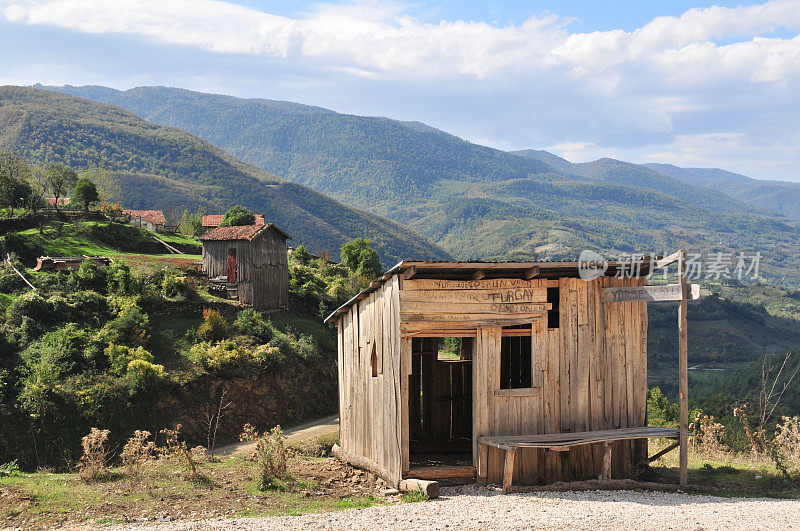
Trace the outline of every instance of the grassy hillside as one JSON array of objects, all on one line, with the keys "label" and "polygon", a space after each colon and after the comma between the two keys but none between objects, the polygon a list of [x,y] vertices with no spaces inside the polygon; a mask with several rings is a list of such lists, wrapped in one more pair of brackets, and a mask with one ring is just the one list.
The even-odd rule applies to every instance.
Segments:
[{"label": "grassy hillside", "polygon": [[431,239],[459,258],[504,259],[573,258],[586,247],[610,254],[622,252],[661,252],[683,247],[707,251],[760,251],[764,254],[763,275],[787,284],[800,285],[800,234],[795,228],[757,214],[757,208],[716,191],[695,186],[645,167],[606,159],[578,166],[543,152],[508,153],[469,143],[423,124],[341,114],[317,107],[265,100],[249,100],[160,87],[143,87],[122,92],[101,87],[63,87],[55,89],[117,104],[149,120],[189,130],[246,161],[330,195],[356,208],[363,208],[402,223]]},{"label": "grassy hillside", "polygon": [[242,204],[265,215],[293,236],[293,245],[305,244],[312,250],[325,249],[336,255],[341,244],[361,235],[372,238],[386,266],[403,258],[445,258],[447,254],[421,237],[399,225],[374,215],[352,209],[304,186],[285,181],[238,160],[222,150],[184,131],[152,124],[121,108],[43,90],[3,86],[0,90],[0,148],[15,150],[34,163],[61,161],[77,169],[96,164],[120,174],[125,207],[134,208],[179,208],[203,206],[210,212],[221,212],[235,204]]}]

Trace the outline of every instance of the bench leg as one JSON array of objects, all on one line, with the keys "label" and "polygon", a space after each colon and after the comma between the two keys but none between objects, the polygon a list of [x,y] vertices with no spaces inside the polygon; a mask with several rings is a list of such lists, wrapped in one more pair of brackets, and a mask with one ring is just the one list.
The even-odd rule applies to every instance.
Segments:
[{"label": "bench leg", "polygon": [[478,458],[476,479],[479,485],[486,485],[488,482],[488,446],[478,442]]},{"label": "bench leg", "polygon": [[603,442],[603,456],[602,467],[600,475],[598,479],[601,480],[611,480],[611,454],[612,444],[609,442]]},{"label": "bench leg", "polygon": [[503,484],[503,493],[510,493],[513,481],[514,464],[515,456],[515,449],[507,449],[505,452],[504,475]]}]

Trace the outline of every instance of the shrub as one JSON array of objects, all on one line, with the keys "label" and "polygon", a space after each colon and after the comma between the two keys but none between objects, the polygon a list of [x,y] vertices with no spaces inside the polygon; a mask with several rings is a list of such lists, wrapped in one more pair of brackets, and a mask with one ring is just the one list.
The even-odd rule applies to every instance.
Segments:
[{"label": "shrub", "polygon": [[110,431],[106,429],[102,430],[92,427],[90,433],[82,438],[83,455],[81,456],[78,466],[81,479],[87,482],[95,481],[107,477],[108,473],[106,466],[108,459],[108,451],[105,445],[109,437]]},{"label": "shrub", "polygon": [[14,271],[7,267],[0,268],[0,293],[5,293],[9,294],[25,287],[26,286],[24,282]]},{"label": "shrub", "polygon": [[228,337],[228,323],[218,311],[207,308],[203,310],[203,322],[198,329],[197,336],[200,340],[204,341],[213,342],[220,341]]},{"label": "shrub", "polygon": [[301,335],[301,336],[297,344],[297,353],[300,358],[306,361],[314,361],[320,358],[321,352],[316,340],[311,335]]},{"label": "shrub", "polygon": [[142,359],[133,359],[128,364],[124,379],[128,381],[131,388],[131,394],[156,388],[166,377],[166,372],[163,365],[154,364],[149,361]]},{"label": "shrub", "polygon": [[243,368],[257,360],[253,351],[240,346],[231,340],[224,340],[217,343],[203,342],[193,345],[189,351],[189,359],[206,370],[213,372],[229,371],[238,368]]},{"label": "shrub", "polygon": [[111,372],[119,376],[124,375],[128,370],[129,364],[134,360],[141,360],[151,362],[154,360],[154,356],[142,347],[131,348],[127,346],[110,343],[104,352],[108,358]]},{"label": "shrub", "polygon": [[776,427],[774,441],[775,445],[780,449],[781,453],[794,460],[797,465],[800,466],[800,416],[789,417],[784,415]]},{"label": "shrub", "polygon": [[7,317],[9,322],[14,325],[20,325],[22,321],[23,317],[27,317],[38,323],[43,323],[48,324],[53,320],[54,314],[52,304],[35,291],[30,291],[20,296],[10,304],[6,312]]},{"label": "shrub", "polygon": [[311,254],[309,253],[304,245],[299,245],[292,253],[292,257],[300,263],[300,264],[307,265],[311,259]]},{"label": "shrub", "polygon": [[149,338],[148,330],[149,324],[149,317],[138,308],[134,306],[123,311],[115,318],[106,324],[101,333],[101,337],[107,342],[125,345],[134,347],[139,346],[143,346],[148,342]]},{"label": "shrub", "polygon": [[77,321],[94,326],[100,326],[111,317],[111,310],[107,298],[95,292],[89,291],[83,291],[70,294],[66,301],[69,308],[69,313],[71,318]]},{"label": "shrub", "polygon": [[247,308],[239,312],[237,316],[236,325],[241,333],[247,335],[254,337],[263,343],[268,343],[273,337],[275,333],[274,327],[270,321],[264,319],[262,314],[251,308]]},{"label": "shrub", "polygon": [[294,350],[290,339],[284,334],[278,334],[269,342],[269,346],[277,348],[281,354],[285,357],[292,355]]},{"label": "shrub", "polygon": [[713,416],[708,415],[698,412],[695,417],[689,428],[692,433],[692,444],[697,448],[699,452],[707,456],[714,456],[726,451],[721,441],[725,431],[725,426],[716,422]]},{"label": "shrub", "polygon": [[84,260],[81,264],[78,270],[72,274],[72,280],[75,284],[76,289],[81,290],[91,290],[100,293],[107,293],[108,281],[107,268],[98,266],[96,263],[90,260]]},{"label": "shrub", "polygon": [[169,458],[173,458],[186,467],[184,475],[185,479],[194,480],[202,477],[198,469],[205,457],[205,449],[201,447],[197,447],[189,449],[185,441],[181,441],[179,437],[182,425],[178,424],[174,430],[164,428],[160,433],[164,435],[166,439],[166,445],[162,450],[165,456]]},{"label": "shrub", "polygon": [[278,368],[282,366],[287,359],[284,353],[281,352],[280,348],[268,345],[260,345],[254,349],[254,356],[260,366],[272,368]]},{"label": "shrub", "polygon": [[30,345],[22,352],[21,357],[29,367],[40,362],[51,364],[59,368],[59,373],[68,373],[78,369],[85,360],[84,351],[90,340],[89,336],[86,330],[79,328],[75,323],[69,323],[63,327],[46,333],[38,340]]},{"label": "shrub", "polygon": [[131,438],[129,438],[120,455],[121,464],[125,467],[127,475],[131,478],[140,478],[146,466],[156,455],[157,449],[153,441],[148,441],[151,434],[150,431],[136,430]]},{"label": "shrub", "polygon": [[132,295],[141,291],[141,286],[139,281],[131,272],[130,267],[123,263],[114,263],[106,270],[107,288],[108,293],[123,295]]},{"label": "shrub", "polygon": [[648,423],[653,426],[662,426],[666,427],[677,426],[679,419],[679,408],[678,404],[669,400],[661,391],[659,387],[654,387],[648,391],[647,406],[647,415]]},{"label": "shrub", "polygon": [[161,288],[161,292],[164,297],[173,300],[186,300],[192,292],[191,284],[185,276],[180,276],[174,272],[169,271],[164,274]]},{"label": "shrub", "polygon": [[279,480],[286,478],[288,456],[285,438],[279,425],[268,432],[260,433],[249,424],[245,424],[239,440],[244,441],[254,441],[256,445],[253,457],[257,463],[259,488],[265,490],[281,486]]}]

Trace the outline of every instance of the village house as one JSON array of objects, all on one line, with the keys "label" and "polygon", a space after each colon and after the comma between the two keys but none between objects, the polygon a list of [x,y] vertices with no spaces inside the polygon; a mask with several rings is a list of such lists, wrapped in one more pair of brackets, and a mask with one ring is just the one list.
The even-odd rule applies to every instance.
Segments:
[{"label": "village house", "polygon": [[[631,478],[654,457],[648,457],[648,438],[681,439],[681,481],[685,484],[687,407],[686,396],[685,320],[688,292],[684,267],[680,285],[646,287],[646,274],[681,260],[680,252],[665,259],[644,259],[634,270],[619,262],[611,262],[593,278],[583,280],[578,262],[471,263],[402,261],[325,320],[337,324],[341,447],[333,449],[339,458],[378,474],[390,484],[400,486],[411,478],[426,480],[461,477],[502,484],[507,492],[518,486],[586,479]],[[647,300],[681,300],[681,429],[647,427]],[[460,345],[455,356],[445,351],[447,346]],[[675,441],[665,452],[680,446]]]},{"label": "village house", "polygon": [[137,210],[125,209],[122,214],[130,219],[130,223],[149,230],[157,232],[165,232],[166,218],[162,210]]},{"label": "village house", "polygon": [[289,280],[287,250],[287,242],[291,237],[272,223],[262,224],[213,228],[199,238],[202,244],[202,271],[212,281],[225,288],[228,297],[260,311],[272,310],[286,307],[288,303]]}]

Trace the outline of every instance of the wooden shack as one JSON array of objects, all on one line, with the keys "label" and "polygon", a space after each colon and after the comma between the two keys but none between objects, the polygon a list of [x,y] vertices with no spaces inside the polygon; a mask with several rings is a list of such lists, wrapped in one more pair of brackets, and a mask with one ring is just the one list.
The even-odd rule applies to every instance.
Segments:
[{"label": "wooden shack", "polygon": [[222,285],[230,298],[236,299],[241,303],[260,311],[270,310],[287,307],[288,301],[289,278],[286,241],[292,238],[272,223],[266,224],[214,228],[201,236],[202,248],[202,271],[212,281]]},{"label": "wooden shack", "polygon": [[[531,485],[591,478],[632,478],[648,459],[648,437],[679,438],[679,430],[647,427],[647,300],[675,300],[675,290],[644,288],[648,272],[675,262],[681,255],[677,253],[668,259],[640,261],[634,271],[625,263],[613,262],[594,279],[583,280],[577,262],[505,263],[401,262],[326,319],[338,327],[340,434],[339,457],[373,471],[395,486],[407,478],[433,479],[475,476],[479,482],[502,483],[507,491],[514,485]],[[684,304],[690,289],[678,286]],[[682,379],[685,375],[685,359],[682,355]],[[682,409],[686,407],[682,381]]]}]

